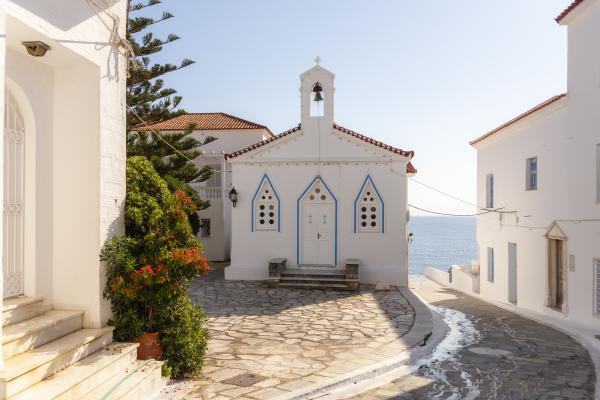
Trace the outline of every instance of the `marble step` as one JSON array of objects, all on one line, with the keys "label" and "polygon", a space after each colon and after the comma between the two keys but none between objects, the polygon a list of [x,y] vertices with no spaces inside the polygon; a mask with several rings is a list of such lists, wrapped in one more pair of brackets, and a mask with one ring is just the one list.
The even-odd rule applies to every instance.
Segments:
[{"label": "marble step", "polygon": [[153,360],[141,361],[134,362],[126,371],[116,375],[80,399],[83,400],[96,400],[100,399],[105,400],[145,400],[159,392],[163,385],[161,370],[162,362]]},{"label": "marble step", "polygon": [[335,290],[353,290],[349,286],[345,284],[333,283],[305,283],[281,282],[277,284],[277,288],[283,288],[306,289],[317,289],[326,290],[330,289]]},{"label": "marble step", "polygon": [[11,400],[36,400],[40,399],[65,400],[78,400],[112,378],[123,373],[136,361],[138,344],[128,343],[112,343],[73,364],[59,372],[8,399]]},{"label": "marble step", "polygon": [[2,327],[9,325],[41,315],[45,312],[50,310],[51,306],[43,304],[43,300],[42,297],[30,297],[20,296],[7,299],[4,300],[2,314]]},{"label": "marble step", "polygon": [[304,267],[302,268],[287,268],[281,272],[281,276],[303,276],[307,275],[322,276],[345,276],[345,270],[330,268],[328,269],[308,267]]},{"label": "marble step", "polygon": [[2,343],[3,359],[7,359],[14,356],[25,352],[32,348],[38,347],[55,339],[66,335],[82,328],[83,320],[83,311],[70,311],[50,310],[41,315],[8,326],[3,329],[2,336]]},{"label": "marble step", "polygon": [[0,399],[6,399],[36,384],[106,346],[112,342],[112,336],[113,326],[99,329],[82,329],[8,359],[4,363],[4,367],[0,372]]},{"label": "marble step", "polygon": [[317,282],[330,283],[337,283],[344,284],[351,281],[355,282],[358,280],[348,280],[344,277],[316,277],[308,275],[304,276],[283,276],[280,278],[280,282],[294,282],[298,283],[303,282],[309,283],[312,282],[319,283]]}]

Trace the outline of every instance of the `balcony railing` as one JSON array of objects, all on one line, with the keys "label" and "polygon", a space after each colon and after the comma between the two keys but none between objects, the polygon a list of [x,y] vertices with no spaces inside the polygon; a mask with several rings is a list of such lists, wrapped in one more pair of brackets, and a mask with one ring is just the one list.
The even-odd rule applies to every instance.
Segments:
[{"label": "balcony railing", "polygon": [[194,186],[194,188],[198,193],[201,198],[209,200],[218,200],[222,199],[222,187],[218,186],[219,187],[205,186]]}]

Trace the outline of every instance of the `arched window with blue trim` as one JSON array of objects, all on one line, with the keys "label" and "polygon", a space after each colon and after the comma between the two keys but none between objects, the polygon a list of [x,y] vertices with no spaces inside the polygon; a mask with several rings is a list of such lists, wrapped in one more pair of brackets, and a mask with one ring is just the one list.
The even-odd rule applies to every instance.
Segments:
[{"label": "arched window with blue trim", "polygon": [[354,233],[384,233],[384,202],[371,177],[368,174],[363,183],[355,200],[354,207],[355,216],[354,217]]},{"label": "arched window with blue trim", "polygon": [[265,174],[261,180],[253,198],[252,205],[252,231],[280,231],[280,201],[277,193],[268,176]]}]

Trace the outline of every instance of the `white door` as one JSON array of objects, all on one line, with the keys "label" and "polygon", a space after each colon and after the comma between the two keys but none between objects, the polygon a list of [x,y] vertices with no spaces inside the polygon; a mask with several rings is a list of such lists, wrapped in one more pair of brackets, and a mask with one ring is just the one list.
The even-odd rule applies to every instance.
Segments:
[{"label": "white door", "polygon": [[23,209],[24,187],[24,146],[25,132],[23,120],[16,103],[10,92],[5,91],[4,136],[4,170],[3,227],[3,254],[2,258],[4,282],[3,289],[3,298],[20,295],[24,293],[23,254]]},{"label": "white door", "polygon": [[508,243],[508,281],[509,285],[508,292],[508,300],[513,303],[517,303],[517,244],[513,243]]},{"label": "white door", "polygon": [[335,240],[334,236],[335,216],[334,198],[324,189],[324,185],[318,180],[302,201],[301,220],[302,255],[301,264],[310,265],[335,265]]}]

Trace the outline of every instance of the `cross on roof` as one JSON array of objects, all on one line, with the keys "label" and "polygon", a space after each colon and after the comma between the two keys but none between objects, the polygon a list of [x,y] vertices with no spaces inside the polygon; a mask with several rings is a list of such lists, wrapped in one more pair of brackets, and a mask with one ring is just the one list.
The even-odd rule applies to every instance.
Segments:
[{"label": "cross on roof", "polygon": [[316,64],[317,65],[319,65],[322,60],[321,59],[319,56],[317,56],[314,61]]}]

